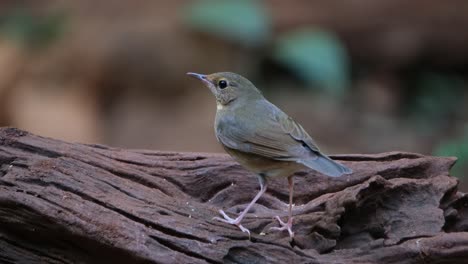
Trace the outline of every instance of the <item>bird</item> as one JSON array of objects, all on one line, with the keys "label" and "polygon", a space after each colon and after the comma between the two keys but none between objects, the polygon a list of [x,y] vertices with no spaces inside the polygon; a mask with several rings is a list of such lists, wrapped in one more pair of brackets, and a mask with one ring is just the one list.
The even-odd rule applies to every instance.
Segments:
[{"label": "bird", "polygon": [[250,231],[241,224],[242,220],[259,198],[267,191],[268,179],[276,177],[288,177],[289,197],[288,220],[284,223],[279,216],[275,216],[280,226],[270,228],[279,231],[287,230],[291,239],[294,239],[292,207],[293,203],[293,173],[307,169],[311,169],[331,177],[336,177],[352,173],[351,169],[333,160],[321,152],[314,141],[299,123],[294,120],[272,103],[267,100],[256,86],[246,78],[238,74],[230,72],[220,72],[209,74],[203,74],[188,72],[188,75],[201,81],[215,95],[217,108],[214,125],[215,133],[217,139],[227,153],[246,169],[256,174],[260,185],[260,190],[243,211],[235,218],[230,217],[222,209],[218,210],[222,217],[213,217],[217,220],[237,226],[243,232],[247,232],[250,238]]}]

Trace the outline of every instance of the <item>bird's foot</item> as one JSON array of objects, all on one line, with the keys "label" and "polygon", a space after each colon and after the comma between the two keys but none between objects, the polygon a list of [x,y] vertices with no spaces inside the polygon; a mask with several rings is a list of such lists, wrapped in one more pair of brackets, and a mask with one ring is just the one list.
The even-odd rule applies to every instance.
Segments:
[{"label": "bird's foot", "polygon": [[270,230],[282,231],[287,230],[291,239],[295,238],[294,237],[294,233],[292,230],[293,217],[290,217],[286,223],[281,220],[279,216],[274,217],[276,218],[281,226],[282,227],[271,227]]},{"label": "bird's foot", "polygon": [[212,218],[215,220],[230,224],[235,225],[243,232],[247,233],[249,236],[249,240],[250,238],[250,232],[247,228],[243,227],[240,223],[242,219],[240,216],[234,219],[228,216],[223,210],[219,210],[219,212],[223,217],[224,218],[216,217]]}]

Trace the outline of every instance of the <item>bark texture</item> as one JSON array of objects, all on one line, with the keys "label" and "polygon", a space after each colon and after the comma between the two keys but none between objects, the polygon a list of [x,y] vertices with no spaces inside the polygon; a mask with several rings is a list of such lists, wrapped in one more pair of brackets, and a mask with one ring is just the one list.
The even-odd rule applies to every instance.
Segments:
[{"label": "bark texture", "polygon": [[449,175],[449,169],[456,162],[454,158],[433,157],[410,153],[393,152],[371,155],[354,154],[333,156],[354,170],[353,174],[338,178],[328,178],[313,172],[301,172],[295,178],[294,210],[296,240],[291,244],[287,232],[269,232],[269,228],[277,225],[273,216],[287,216],[288,187],[286,179],[272,179],[267,192],[244,220],[244,226],[253,231],[251,240],[235,227],[212,220],[221,207],[234,216],[250,201],[259,188],[256,178],[237,164],[227,155],[199,153],[179,153],[111,148],[106,146],[69,143],[41,137],[12,128],[1,128],[0,133],[0,262],[5,263],[455,263],[465,263],[468,256],[468,197],[457,191],[457,180]]}]

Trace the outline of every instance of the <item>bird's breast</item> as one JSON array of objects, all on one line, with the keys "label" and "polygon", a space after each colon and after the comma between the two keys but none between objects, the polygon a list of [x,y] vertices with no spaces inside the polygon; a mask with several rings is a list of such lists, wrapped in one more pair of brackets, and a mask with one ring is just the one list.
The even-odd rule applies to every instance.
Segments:
[{"label": "bird's breast", "polygon": [[295,172],[304,169],[302,165],[293,161],[283,161],[275,160],[263,157],[255,154],[243,152],[229,148],[223,145],[225,151],[237,161],[241,165],[248,170],[254,173],[259,174],[263,174],[268,177],[286,177],[291,175]]}]

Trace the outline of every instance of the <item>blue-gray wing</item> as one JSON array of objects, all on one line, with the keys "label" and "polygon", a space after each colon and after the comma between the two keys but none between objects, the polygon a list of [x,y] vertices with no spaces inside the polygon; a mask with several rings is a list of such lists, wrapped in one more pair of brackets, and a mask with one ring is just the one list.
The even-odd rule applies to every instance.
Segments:
[{"label": "blue-gray wing", "polygon": [[[330,176],[339,176],[343,174],[352,172],[348,168],[334,161],[322,154],[316,144],[303,127],[274,106],[270,104],[270,108],[267,115],[232,116],[219,121],[217,128],[217,138],[226,147],[247,153],[255,154],[269,159],[284,161],[295,161],[320,172]],[[247,121],[243,118],[248,118]]]},{"label": "blue-gray wing", "polygon": [[303,158],[315,158],[320,151],[312,139],[302,127],[292,119],[272,105],[267,115],[260,116],[258,115],[251,115],[247,117],[241,116],[234,116],[225,118],[219,122],[216,129],[218,140],[227,147],[244,152],[260,155],[268,158],[282,160],[291,160]]}]

